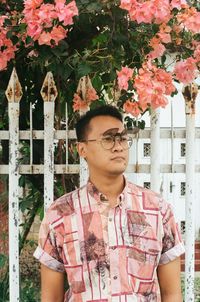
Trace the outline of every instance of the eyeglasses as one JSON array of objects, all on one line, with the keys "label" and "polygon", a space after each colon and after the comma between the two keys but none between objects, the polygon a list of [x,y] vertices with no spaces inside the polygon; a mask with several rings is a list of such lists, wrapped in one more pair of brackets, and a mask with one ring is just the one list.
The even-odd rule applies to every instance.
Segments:
[{"label": "eyeglasses", "polygon": [[118,133],[114,135],[108,135],[101,137],[103,138],[97,139],[93,139],[83,140],[80,142],[93,142],[95,141],[100,142],[100,143],[104,149],[109,150],[113,148],[117,140],[119,140],[118,141],[124,150],[125,150],[129,149],[132,145],[133,141],[132,138],[126,135],[123,135],[119,133]]}]

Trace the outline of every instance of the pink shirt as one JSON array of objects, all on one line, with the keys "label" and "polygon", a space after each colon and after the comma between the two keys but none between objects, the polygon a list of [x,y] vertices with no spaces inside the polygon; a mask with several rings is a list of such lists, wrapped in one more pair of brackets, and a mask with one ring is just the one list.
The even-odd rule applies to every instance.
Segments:
[{"label": "pink shirt", "polygon": [[185,251],[170,205],[163,200],[158,194],[128,182],[119,197],[114,208],[109,207],[108,201],[104,195],[98,192],[92,183],[88,182],[88,184],[57,199],[50,207],[41,225],[39,237],[39,245],[34,254],[39,261],[53,270],[67,273],[69,288],[65,295],[64,301],[77,302],[130,302],[161,301],[156,271],[157,266],[168,263],[181,255]]}]

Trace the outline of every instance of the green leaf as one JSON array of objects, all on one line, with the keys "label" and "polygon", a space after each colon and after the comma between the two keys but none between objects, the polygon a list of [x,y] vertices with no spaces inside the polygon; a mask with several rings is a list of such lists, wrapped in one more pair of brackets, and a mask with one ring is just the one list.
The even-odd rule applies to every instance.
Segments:
[{"label": "green leaf", "polygon": [[77,69],[78,75],[79,79],[80,78],[84,76],[89,74],[91,71],[92,70],[90,66],[86,63],[80,63],[78,66],[78,71]]},{"label": "green leaf", "polygon": [[101,77],[100,78],[97,74],[92,80],[92,84],[94,88],[98,91],[100,91],[103,85],[103,83]]}]

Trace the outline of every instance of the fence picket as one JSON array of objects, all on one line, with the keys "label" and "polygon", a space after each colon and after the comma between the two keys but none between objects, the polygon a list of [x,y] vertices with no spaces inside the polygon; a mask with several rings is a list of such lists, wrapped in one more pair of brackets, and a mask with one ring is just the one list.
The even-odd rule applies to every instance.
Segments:
[{"label": "fence picket", "polygon": [[19,301],[20,294],[19,291],[19,161],[19,103],[22,96],[22,91],[20,83],[15,69],[13,69],[7,89],[6,94],[8,101],[9,127],[9,131],[10,135],[9,140],[9,284],[10,302],[15,302]]},{"label": "fence picket", "polygon": [[53,77],[52,73],[48,72],[46,76],[41,90],[41,94],[44,101],[44,206],[45,212],[52,202],[54,198],[54,110],[55,100],[57,96],[57,91]]},{"label": "fence picket", "polygon": [[194,264],[195,242],[195,103],[198,92],[198,87],[196,84],[192,84],[184,87],[183,94],[185,101],[186,125],[186,218],[186,235],[185,239],[186,243],[185,266],[185,301],[190,302],[194,302]]}]

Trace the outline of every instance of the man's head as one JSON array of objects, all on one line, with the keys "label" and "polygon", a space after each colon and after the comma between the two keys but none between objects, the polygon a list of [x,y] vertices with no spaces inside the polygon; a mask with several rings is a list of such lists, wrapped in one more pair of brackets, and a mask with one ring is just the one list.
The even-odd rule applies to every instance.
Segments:
[{"label": "man's head", "polygon": [[120,112],[115,107],[109,106],[103,106],[96,109],[89,111],[83,116],[81,117],[76,126],[76,131],[78,143],[78,151],[80,156],[86,159],[89,168],[90,174],[95,174],[114,175],[119,175],[125,171],[128,161],[128,149],[131,144],[131,138],[128,137],[123,124],[123,118]]},{"label": "man's head", "polygon": [[117,119],[121,122],[123,122],[123,118],[122,114],[118,111],[118,109],[112,106],[106,105],[105,105],[89,111],[79,119],[76,125],[76,134],[78,142],[80,142],[87,139],[87,137],[91,127],[90,125],[90,121],[94,118],[98,116],[109,116]]}]

